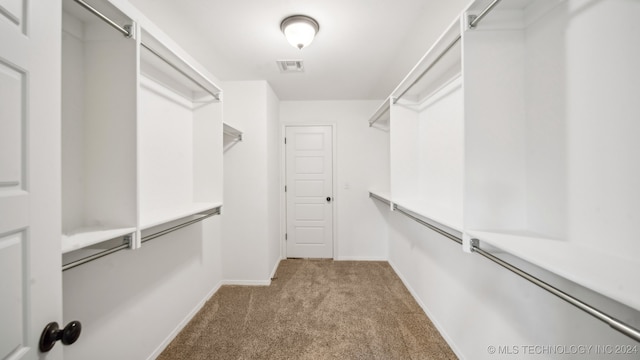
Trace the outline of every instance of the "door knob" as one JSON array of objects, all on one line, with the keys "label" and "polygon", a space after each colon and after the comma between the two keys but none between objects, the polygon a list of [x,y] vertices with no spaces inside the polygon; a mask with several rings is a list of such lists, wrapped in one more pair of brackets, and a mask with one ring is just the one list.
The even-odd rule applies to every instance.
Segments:
[{"label": "door knob", "polygon": [[327,202],[331,202],[332,198],[331,197],[327,197],[326,200]]},{"label": "door knob", "polygon": [[82,327],[80,321],[73,321],[69,323],[61,330],[57,322],[51,322],[46,326],[41,335],[39,343],[39,348],[41,352],[49,352],[54,346],[59,339],[65,345],[72,345],[80,336]]}]

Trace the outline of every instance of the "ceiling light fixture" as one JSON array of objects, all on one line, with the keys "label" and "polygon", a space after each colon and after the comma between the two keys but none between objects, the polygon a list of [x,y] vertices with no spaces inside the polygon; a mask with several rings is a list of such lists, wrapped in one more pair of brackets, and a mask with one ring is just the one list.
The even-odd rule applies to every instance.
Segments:
[{"label": "ceiling light fixture", "polygon": [[298,49],[302,49],[310,44],[319,30],[319,25],[317,21],[310,17],[303,15],[295,15],[285,18],[281,23],[281,30],[284,34],[290,44]]}]

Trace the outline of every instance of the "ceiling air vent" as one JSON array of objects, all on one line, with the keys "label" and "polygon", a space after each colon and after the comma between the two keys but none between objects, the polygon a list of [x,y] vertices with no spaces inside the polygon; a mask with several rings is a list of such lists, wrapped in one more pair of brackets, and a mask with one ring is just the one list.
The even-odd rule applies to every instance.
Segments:
[{"label": "ceiling air vent", "polygon": [[276,62],[279,68],[281,73],[295,73],[304,72],[304,68],[303,61],[301,60],[277,60]]}]

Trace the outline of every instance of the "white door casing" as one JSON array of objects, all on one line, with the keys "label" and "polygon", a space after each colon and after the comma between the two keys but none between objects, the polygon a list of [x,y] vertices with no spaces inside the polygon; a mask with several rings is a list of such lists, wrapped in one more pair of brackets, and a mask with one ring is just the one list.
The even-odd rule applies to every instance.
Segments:
[{"label": "white door casing", "polygon": [[62,359],[61,344],[44,356],[37,351],[40,334],[47,323],[62,320],[61,270],[60,147],[60,40],[61,0],[32,1],[24,0],[0,0],[0,305],[0,358],[9,360]]},{"label": "white door casing", "polygon": [[286,171],[286,224],[286,256],[290,258],[333,258],[333,135],[332,126],[287,126],[285,131],[286,141],[285,145]]}]

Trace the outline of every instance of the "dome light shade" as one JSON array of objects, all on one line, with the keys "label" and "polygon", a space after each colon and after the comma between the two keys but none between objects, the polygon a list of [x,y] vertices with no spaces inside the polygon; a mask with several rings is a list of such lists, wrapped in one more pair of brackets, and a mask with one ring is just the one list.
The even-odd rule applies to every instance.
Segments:
[{"label": "dome light shade", "polygon": [[310,44],[319,30],[319,24],[313,19],[304,15],[296,15],[285,18],[281,23],[281,30],[284,34],[290,44],[298,49],[302,49]]}]

